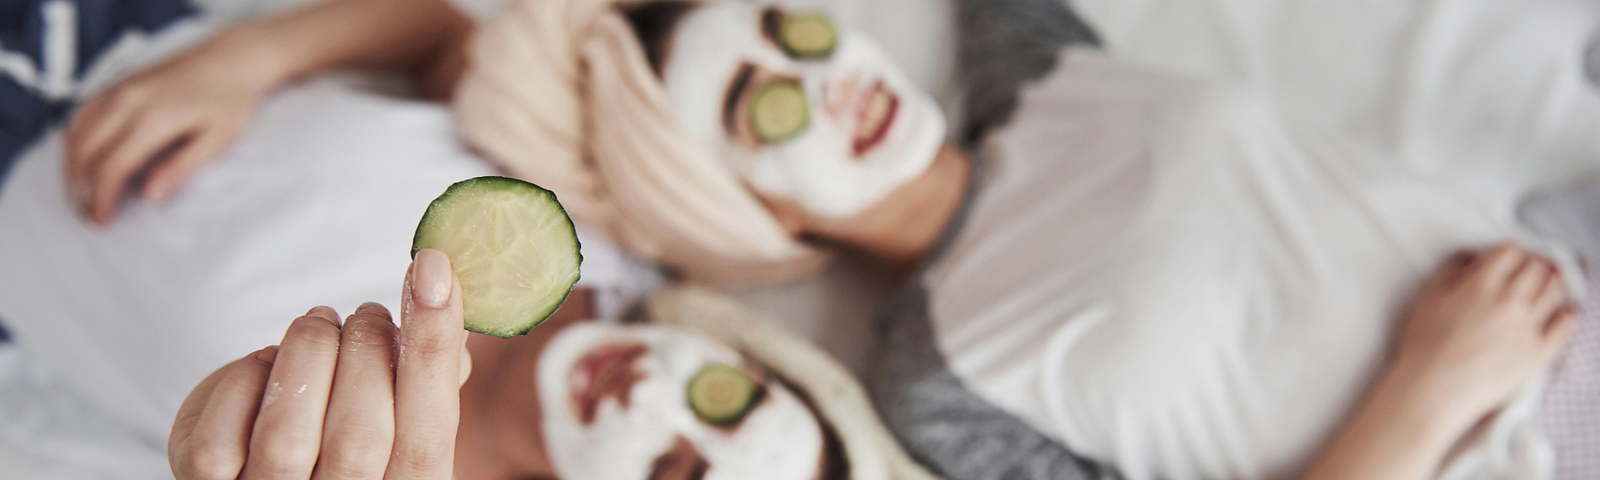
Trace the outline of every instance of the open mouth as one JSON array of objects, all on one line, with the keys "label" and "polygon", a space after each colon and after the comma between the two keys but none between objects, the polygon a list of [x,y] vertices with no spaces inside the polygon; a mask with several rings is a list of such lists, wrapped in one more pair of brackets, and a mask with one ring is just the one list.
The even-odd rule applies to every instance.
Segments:
[{"label": "open mouth", "polygon": [[602,401],[607,397],[614,397],[625,410],[629,405],[632,386],[644,376],[634,368],[635,362],[649,350],[645,345],[636,343],[619,343],[607,345],[594,349],[575,362],[568,378],[569,389],[577,415],[584,425],[589,425],[594,421]]},{"label": "open mouth", "polygon": [[864,93],[857,106],[857,127],[853,137],[853,153],[859,157],[881,144],[894,121],[898,110],[898,97],[884,87],[880,80]]}]

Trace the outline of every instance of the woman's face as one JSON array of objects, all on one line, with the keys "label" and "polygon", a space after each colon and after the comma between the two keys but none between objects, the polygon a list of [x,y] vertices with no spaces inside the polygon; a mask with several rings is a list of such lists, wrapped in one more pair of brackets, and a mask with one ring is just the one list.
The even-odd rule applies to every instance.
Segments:
[{"label": "woman's face", "polygon": [[[796,58],[778,43],[785,18],[799,13],[734,1],[709,2],[686,15],[677,25],[661,71],[675,114],[689,131],[718,145],[721,153],[760,195],[794,200],[811,214],[832,218],[851,217],[878,202],[894,188],[922,174],[943,142],[945,120],[933,100],[914,86],[870,39],[857,33],[835,27],[837,42],[831,53],[820,57]],[[796,86],[803,95],[804,127],[797,133],[775,141],[766,124],[758,125],[754,106],[766,86],[782,83]]]},{"label": "woman's face", "polygon": [[[585,324],[561,330],[540,355],[536,383],[544,414],[545,445],[560,478],[607,480],[740,479],[815,480],[823,470],[824,444],[820,426],[806,404],[732,349],[697,336],[667,328]],[[690,378],[706,366],[718,364],[745,368],[764,391],[749,412],[734,424],[718,426],[703,421],[688,407],[686,389]]]}]

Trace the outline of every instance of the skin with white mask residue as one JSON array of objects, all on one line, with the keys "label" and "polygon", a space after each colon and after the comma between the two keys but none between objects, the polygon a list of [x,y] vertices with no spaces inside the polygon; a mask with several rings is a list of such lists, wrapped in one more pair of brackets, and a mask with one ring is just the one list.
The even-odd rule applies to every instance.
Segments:
[{"label": "skin with white mask residue", "polygon": [[[818,478],[824,451],[823,435],[817,419],[798,396],[744,359],[737,351],[697,336],[666,328],[587,324],[575,325],[559,333],[540,356],[535,380],[544,416],[543,428],[550,459],[561,478],[610,479],[674,478],[735,479],[809,480]],[[728,365],[747,369],[763,388],[753,407],[738,421],[720,426],[699,418],[687,404],[686,389],[691,377],[708,365]]]},{"label": "skin with white mask residue", "polygon": [[[798,58],[778,44],[785,16],[802,14],[740,2],[710,2],[686,15],[677,27],[661,72],[674,114],[688,131],[717,145],[724,158],[761,194],[791,199],[816,216],[838,218],[848,217],[871,207],[898,186],[924,173],[943,143],[946,123],[936,103],[925,93],[918,89],[868,37],[836,26],[837,45],[824,56]],[[752,111],[764,88],[776,84],[795,84],[804,95],[806,119],[797,133],[781,135],[759,133]]]}]

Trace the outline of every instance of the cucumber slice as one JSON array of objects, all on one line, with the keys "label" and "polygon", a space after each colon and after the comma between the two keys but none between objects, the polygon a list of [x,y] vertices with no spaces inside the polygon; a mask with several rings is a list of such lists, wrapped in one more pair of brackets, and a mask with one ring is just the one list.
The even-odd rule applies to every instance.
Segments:
[{"label": "cucumber slice", "polygon": [[544,321],[561,306],[579,279],[579,269],[582,259],[574,226],[554,194],[544,188],[513,178],[486,176],[455,183],[431,203],[417,227],[411,251],[412,258],[423,248],[437,249],[446,254],[461,283],[466,330],[505,338],[524,334]]},{"label": "cucumber slice", "polygon": [[838,40],[837,30],[828,16],[821,14],[788,14],[779,28],[779,43],[790,56],[800,59],[813,59],[827,57],[834,51]]},{"label": "cucumber slice", "polygon": [[757,385],[745,371],[736,367],[725,365],[710,365],[702,369],[689,380],[687,388],[687,402],[698,417],[707,422],[716,425],[727,425],[736,423],[752,408],[758,392]]},{"label": "cucumber slice", "polygon": [[804,130],[809,122],[808,104],[804,92],[798,84],[790,81],[776,81],[764,85],[755,94],[751,103],[750,112],[752,124],[757,134],[765,141],[771,143],[781,142],[794,137]]}]

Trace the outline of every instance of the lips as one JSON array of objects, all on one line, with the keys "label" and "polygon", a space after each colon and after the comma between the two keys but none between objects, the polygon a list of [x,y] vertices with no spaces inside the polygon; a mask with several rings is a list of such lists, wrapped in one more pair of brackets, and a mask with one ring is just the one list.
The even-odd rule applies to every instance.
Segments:
[{"label": "lips", "polygon": [[866,90],[856,106],[857,127],[853,137],[853,153],[857,156],[863,155],[882,143],[896,117],[899,101],[898,96],[884,88],[880,81],[873,84],[872,88]]},{"label": "lips", "polygon": [[635,362],[649,350],[645,345],[637,343],[620,343],[602,346],[591,351],[575,362],[568,379],[570,392],[577,415],[584,425],[589,425],[594,421],[603,400],[608,397],[614,397],[624,409],[629,408],[631,387],[644,376],[634,368]]}]

